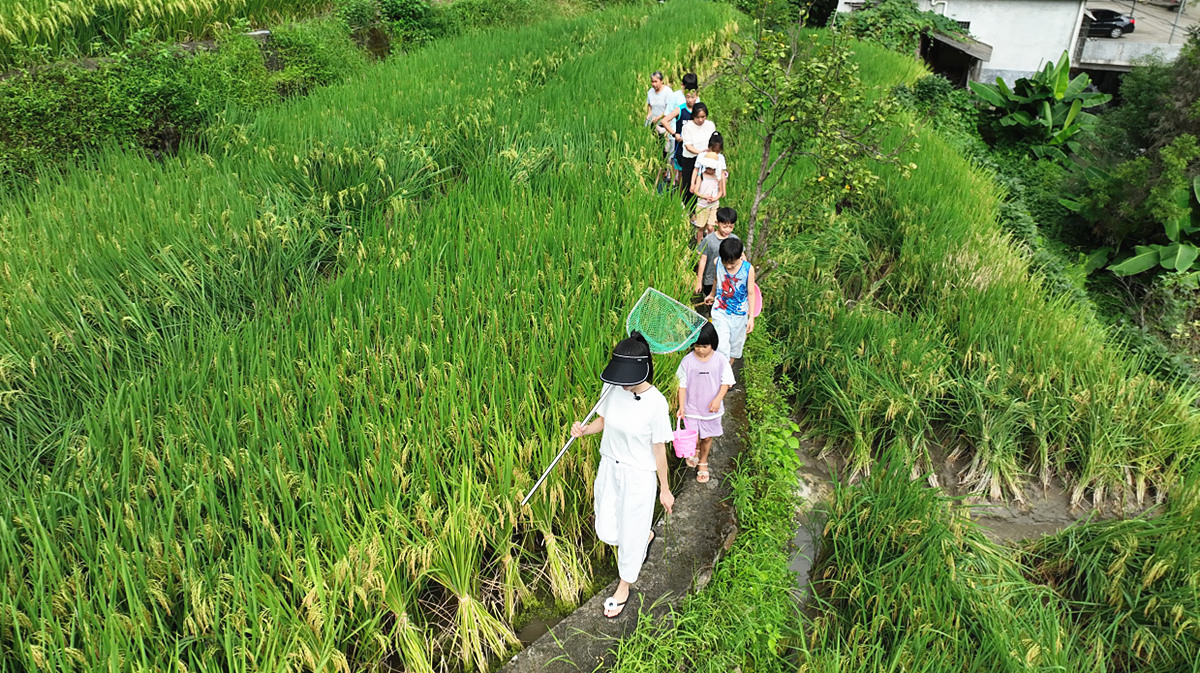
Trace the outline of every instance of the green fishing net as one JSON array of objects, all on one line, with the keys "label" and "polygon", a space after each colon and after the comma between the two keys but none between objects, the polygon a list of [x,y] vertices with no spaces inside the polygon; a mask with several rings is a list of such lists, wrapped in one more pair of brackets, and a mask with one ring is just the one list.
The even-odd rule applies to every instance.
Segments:
[{"label": "green fishing net", "polygon": [[689,347],[698,336],[700,329],[708,321],[689,307],[652,288],[647,289],[629,313],[626,320],[627,332],[639,331],[649,343],[652,353],[659,354],[675,352]]}]

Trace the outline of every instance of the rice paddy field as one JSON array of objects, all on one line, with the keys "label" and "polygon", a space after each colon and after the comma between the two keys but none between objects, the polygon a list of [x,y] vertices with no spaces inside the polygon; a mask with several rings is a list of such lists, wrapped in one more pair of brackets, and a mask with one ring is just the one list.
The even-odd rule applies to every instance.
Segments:
[{"label": "rice paddy field", "polygon": [[[645,74],[658,68],[711,70],[736,23],[732,9],[715,3],[672,3],[662,7],[624,7],[514,31],[445,42],[372,68],[359,78],[225,127],[200,149],[160,162],[132,153],[109,153],[0,201],[0,620],[0,660],[6,670],[353,670],[389,666],[411,671],[482,670],[517,645],[511,624],[532,596],[570,606],[587,593],[604,552],[590,528],[592,452],[573,453],[527,509],[517,504],[599,389],[596,375],[623,329],[624,314],[648,284],[681,296],[688,279],[675,202],[652,195],[653,154],[640,123]],[[666,381],[674,365],[664,359],[658,373]]]},{"label": "rice paddy field", "polygon": [[[1068,486],[1073,505],[1103,505],[1115,501],[1142,507],[1161,500],[1200,455],[1200,416],[1196,405],[1200,389],[1146,373],[1152,368],[1118,342],[1096,316],[1094,307],[1052,291],[1027,251],[1002,229],[998,217],[1004,195],[987,170],[974,165],[932,129],[916,128],[916,147],[904,156],[918,166],[908,178],[891,166],[880,169],[880,182],[862,194],[840,216],[822,208],[783,214],[795,233],[774,250],[780,271],[764,282],[764,291],[781,298],[766,307],[774,331],[791,357],[785,365],[797,387],[796,407],[830,451],[844,457],[850,476],[864,476],[886,448],[912,455],[915,474],[932,474],[939,460],[953,454],[966,462],[959,479],[965,492],[1022,502],[1054,481]],[[863,83],[879,95],[927,74],[919,62],[867,42],[853,45]],[[812,176],[800,171],[791,179],[799,191]],[[750,165],[732,174],[755,173]]]},{"label": "rice paddy field", "polygon": [[[648,284],[683,297],[692,276],[675,199],[654,195],[657,148],[640,122],[648,72],[715,73],[742,16],[723,3],[683,1],[619,7],[514,30],[445,41],[368,68],[348,82],[255,114],[234,110],[196,146],[164,161],[117,150],[39,173],[39,185],[0,197],[0,670],[485,671],[518,646],[513,627],[534,604],[568,609],[593,591],[608,551],[590,531],[594,451],[572,452],[528,508],[517,504],[599,391],[597,376],[632,304]],[[1152,377],[1083,306],[1053,294],[995,219],[1002,196],[989,176],[928,129],[919,129],[912,178],[889,172],[846,211],[773,212],[790,231],[775,245],[762,332],[748,348],[749,452],[731,482],[745,532],[705,593],[666,630],[643,628],[623,646],[617,670],[996,671],[1195,671],[1200,653],[1196,390]],[[150,9],[112,0],[0,11],[0,58],[14,58],[2,40],[66,52],[150,24],[167,40],[202,34],[223,15],[287,16],[309,3],[161,3]],[[1067,484],[1076,502],[1156,504],[1145,516],[1076,525],[1057,535],[1005,548],[985,539],[959,503],[928,487],[930,466],[947,451],[965,457],[964,488],[999,499],[1020,499],[1054,479]],[[793,416],[849,468],[826,507],[808,614],[796,612],[786,565],[795,502]],[[737,119],[738,91],[720,80],[703,93],[727,139],[732,206],[749,195],[755,170],[754,128]],[[926,74],[917,62],[865,43],[853,45],[861,78],[878,93]],[[802,166],[786,178],[781,204],[816,182]],[[659,383],[668,385],[675,361],[659,358]]]},{"label": "rice paddy field", "polygon": [[[1112,338],[1087,306],[1052,292],[1026,250],[1002,231],[997,216],[1004,196],[986,169],[967,160],[943,137],[918,123],[911,178],[885,167],[880,182],[839,210],[807,197],[812,210],[796,212],[818,176],[803,166],[786,178],[770,272],[763,275],[764,325],[746,344],[747,444],[733,487],[741,530],[728,556],[718,561],[708,588],[661,622],[647,620],[616,646],[616,672],[691,671],[917,672],[1076,671],[1091,673],[1193,673],[1200,670],[1200,518],[1196,461],[1200,441],[1195,388],[1147,375],[1148,367]],[[993,541],[974,519],[990,511],[938,487],[957,487],[974,501],[1033,499],[1049,483],[1066,485],[1080,520],[1058,532],[1031,540]],[[878,95],[928,74],[917,60],[867,43],[851,43],[862,84]],[[804,502],[821,484],[786,490],[797,457],[787,444],[802,438],[835,459],[829,498]],[[808,576],[793,574],[795,529],[780,529],[778,522],[808,508],[802,517],[816,546]],[[758,153],[731,150],[730,195],[752,191]],[[713,110],[729,110],[743,92],[721,81],[704,95]],[[754,143],[756,127],[744,119],[726,141],[727,151]],[[948,453],[961,458],[960,484],[938,483]],[[788,414],[805,427],[793,435],[781,414]],[[802,605],[791,597],[801,586],[808,589]],[[1120,518],[1100,520],[1092,505]],[[834,39],[827,31],[815,31],[812,39]]]},{"label": "rice paddy field", "polygon": [[287,19],[311,15],[328,9],[332,3],[308,0],[0,0],[0,68],[57,58],[91,55],[99,51],[120,47],[129,38],[139,31],[154,39],[177,41],[211,38],[219,25],[243,18],[256,28],[274,25]]}]

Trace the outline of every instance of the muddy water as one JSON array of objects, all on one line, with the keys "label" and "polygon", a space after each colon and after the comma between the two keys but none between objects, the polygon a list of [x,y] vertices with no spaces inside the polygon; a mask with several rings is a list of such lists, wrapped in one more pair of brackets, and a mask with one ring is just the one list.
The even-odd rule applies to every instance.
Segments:
[{"label": "muddy water", "polygon": [[529,646],[540,637],[545,634],[562,620],[564,617],[551,617],[549,618],[532,620],[516,634],[523,647]]},{"label": "muddy water", "polygon": [[796,452],[800,462],[797,485],[799,501],[795,515],[796,528],[793,540],[794,553],[789,568],[795,575],[796,584],[795,593],[798,602],[805,603],[808,598],[809,575],[817,554],[824,521],[816,507],[827,500],[833,490],[833,481],[826,462],[817,458],[816,449],[811,440],[802,438]]}]

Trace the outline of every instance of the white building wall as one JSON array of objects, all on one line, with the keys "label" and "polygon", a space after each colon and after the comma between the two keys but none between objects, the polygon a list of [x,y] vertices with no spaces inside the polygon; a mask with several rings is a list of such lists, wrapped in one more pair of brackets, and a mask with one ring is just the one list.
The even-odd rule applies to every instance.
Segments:
[{"label": "white building wall", "polygon": [[[1057,62],[1064,49],[1071,55],[1083,16],[1084,1],[1079,0],[916,0],[921,11],[933,11],[970,24],[968,30],[975,39],[993,47],[991,60],[982,64],[981,81],[990,82],[999,77],[1011,84],[1018,78],[1028,76],[1040,69],[1048,61]],[[839,0],[839,11],[848,11],[851,0]]]},{"label": "white building wall", "polygon": [[[991,60],[983,64],[981,79],[987,83],[999,76],[1009,83],[1036,72],[1047,62],[1056,62],[1064,51],[1071,52],[1082,17],[1083,3],[1079,0],[946,0],[944,14],[952,19],[969,22],[969,33],[978,40],[993,47]],[[919,4],[923,10],[929,8],[929,2],[921,0]]]}]

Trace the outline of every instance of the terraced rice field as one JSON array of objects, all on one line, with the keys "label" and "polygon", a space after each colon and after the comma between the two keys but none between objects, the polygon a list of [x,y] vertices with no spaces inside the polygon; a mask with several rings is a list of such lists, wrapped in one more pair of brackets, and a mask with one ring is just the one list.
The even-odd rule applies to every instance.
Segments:
[{"label": "terraced rice field", "polygon": [[256,26],[273,25],[285,19],[317,13],[329,9],[330,2],[292,0],[0,0],[0,68],[46,57],[55,58],[87,55],[94,50],[118,47],[137,32],[142,31],[152,38],[179,41],[212,37],[217,26],[238,19],[246,19]]},{"label": "terraced rice field", "polygon": [[0,205],[0,610],[0,657],[16,670],[354,670],[389,663],[414,671],[458,667],[478,669],[516,644],[509,624],[533,590],[572,604],[588,586],[598,553],[590,528],[592,452],[575,452],[527,509],[517,503],[597,391],[596,375],[622,330],[624,313],[647,284],[681,296],[687,279],[676,204],[647,189],[655,156],[639,122],[646,74],[656,69],[709,68],[734,26],[730,8],[712,3],[673,3],[661,8],[626,7],[518,31],[448,42],[370,69],[364,77],[223,130],[208,147],[159,164],[131,154],[113,154]]}]

